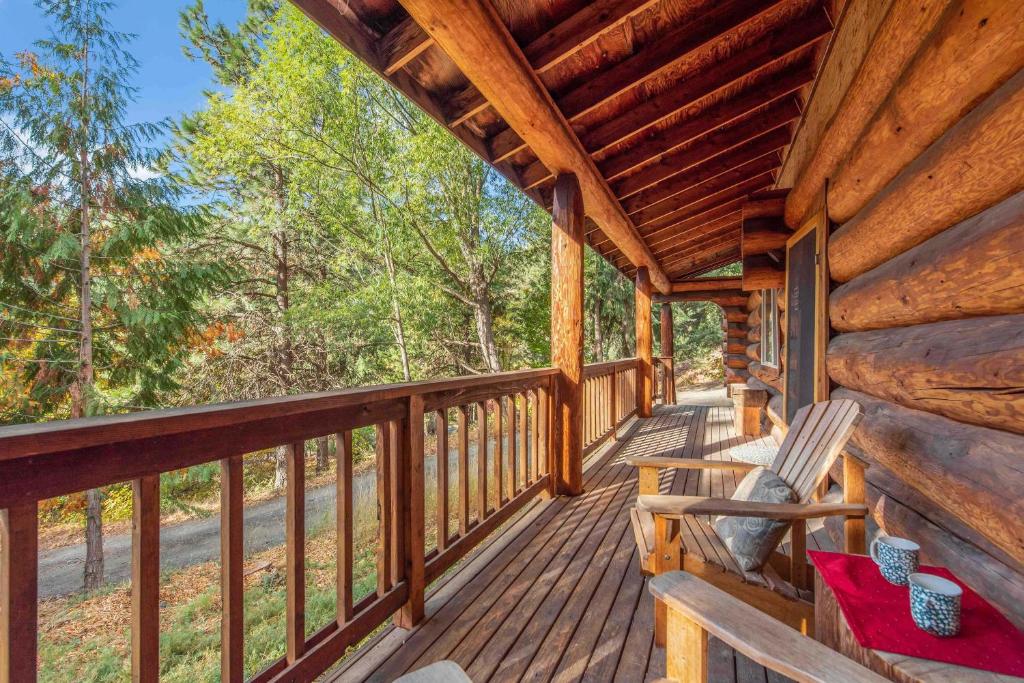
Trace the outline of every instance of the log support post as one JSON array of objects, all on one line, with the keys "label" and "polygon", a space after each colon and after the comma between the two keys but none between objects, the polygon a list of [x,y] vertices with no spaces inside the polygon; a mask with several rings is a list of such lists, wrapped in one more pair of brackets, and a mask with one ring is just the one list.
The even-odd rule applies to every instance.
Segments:
[{"label": "log support post", "polygon": [[653,380],[652,371],[652,324],[651,317],[652,289],[651,282],[647,268],[642,266],[637,269],[635,284],[636,353],[638,360],[637,393],[637,415],[642,418],[649,418],[652,414]]},{"label": "log support post", "polygon": [[551,344],[552,364],[561,371],[555,380],[552,440],[556,491],[561,494],[578,495],[582,492],[583,295],[584,211],[579,183],[573,174],[558,175],[554,189],[553,206],[551,309]]},{"label": "log support post", "polygon": [[672,306],[669,302],[661,303],[660,316],[661,338],[661,346],[660,353],[663,358],[668,359],[665,364],[664,389],[665,404],[675,405],[674,350],[674,332]]},{"label": "log support post", "polygon": [[37,680],[37,621],[38,599],[37,589],[38,527],[38,513],[36,503],[0,510],[0,683]]}]

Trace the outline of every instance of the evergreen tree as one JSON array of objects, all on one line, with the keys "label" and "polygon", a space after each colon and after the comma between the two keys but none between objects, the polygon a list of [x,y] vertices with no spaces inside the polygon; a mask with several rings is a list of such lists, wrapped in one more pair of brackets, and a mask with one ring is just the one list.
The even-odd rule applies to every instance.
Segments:
[{"label": "evergreen tree", "polygon": [[[162,160],[154,145],[167,131],[167,123],[128,123],[125,111],[137,94],[131,82],[138,65],[127,48],[132,36],[113,30],[106,18],[113,5],[105,0],[36,0],[52,27],[52,36],[0,62],[0,170],[4,172],[0,268],[0,363],[13,369],[3,375],[17,386],[4,391],[3,420],[15,421],[84,416],[153,406],[173,385],[173,375],[202,321],[197,305],[207,289],[224,279],[226,269],[189,251],[205,217],[199,210],[185,208],[176,187],[160,171]],[[103,581],[101,491],[87,492],[85,588],[96,589]]]}]

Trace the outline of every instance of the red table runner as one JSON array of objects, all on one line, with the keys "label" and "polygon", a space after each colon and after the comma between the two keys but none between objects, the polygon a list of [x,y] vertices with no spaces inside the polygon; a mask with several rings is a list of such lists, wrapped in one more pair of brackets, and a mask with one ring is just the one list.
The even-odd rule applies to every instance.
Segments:
[{"label": "red table runner", "polygon": [[874,561],[867,556],[817,551],[809,551],[808,555],[825,583],[830,587],[857,641],[864,647],[1009,675],[1024,677],[1024,634],[1020,631],[990,604],[944,568],[921,566],[919,571],[936,575],[952,580],[963,588],[961,632],[956,636],[945,638],[933,636],[918,628],[911,617],[909,603],[909,587],[892,585],[882,577]]}]

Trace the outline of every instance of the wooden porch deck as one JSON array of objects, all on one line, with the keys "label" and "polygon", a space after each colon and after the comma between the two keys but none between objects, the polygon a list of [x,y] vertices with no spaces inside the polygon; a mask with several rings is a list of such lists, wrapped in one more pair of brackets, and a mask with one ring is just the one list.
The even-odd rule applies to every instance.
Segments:
[{"label": "wooden porch deck", "polygon": [[[515,522],[449,575],[426,603],[426,619],[411,632],[389,627],[324,677],[331,681],[387,681],[438,660],[450,659],[462,666],[474,682],[524,680],[646,681],[664,675],[664,652],[653,646],[653,602],[641,575],[628,512],[637,494],[637,472],[623,463],[626,455],[648,455],[731,460],[733,447],[758,440],[739,438],[733,428],[732,409],[720,390],[683,395],[686,405],[656,406],[653,418],[629,422],[620,440],[593,454],[585,473],[585,495],[535,503]],[[712,644],[711,682],[748,683],[788,680],[766,670],[716,641]],[[736,483],[731,472],[718,472],[697,482],[702,495],[730,496]],[[830,546],[824,529],[816,528],[808,541],[809,548]],[[686,471],[677,480],[662,483],[681,492]]]}]

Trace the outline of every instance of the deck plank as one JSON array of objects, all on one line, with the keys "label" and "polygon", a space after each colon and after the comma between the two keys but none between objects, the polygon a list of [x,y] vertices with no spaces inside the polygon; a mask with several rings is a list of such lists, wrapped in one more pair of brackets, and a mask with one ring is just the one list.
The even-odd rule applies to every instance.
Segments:
[{"label": "deck plank", "polygon": [[[634,421],[618,442],[611,442],[591,456],[584,475],[586,494],[575,498],[560,498],[538,503],[446,577],[428,598],[425,621],[410,632],[390,626],[363,645],[324,679],[328,681],[387,681],[443,658],[459,662],[475,682],[518,680],[543,681],[643,681],[665,676],[665,654],[653,645],[653,601],[639,569],[639,558],[629,526],[629,512],[637,493],[637,470],[624,464],[626,454],[729,460],[731,447],[755,440],[737,435],[732,425],[732,407],[722,398],[693,405],[657,406],[652,418]],[[663,492],[730,496],[739,478],[731,472],[668,471],[660,482]],[[777,681],[750,660],[745,661],[721,642],[712,641],[709,664],[718,682]]]}]

